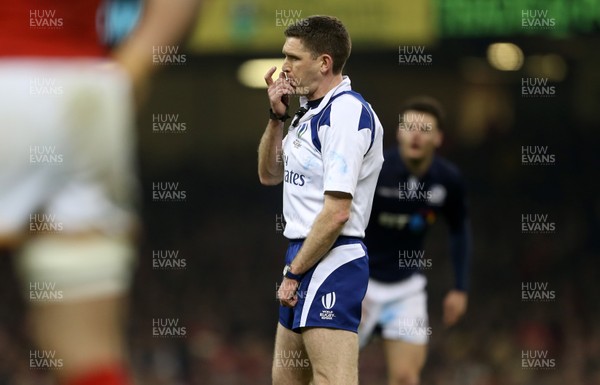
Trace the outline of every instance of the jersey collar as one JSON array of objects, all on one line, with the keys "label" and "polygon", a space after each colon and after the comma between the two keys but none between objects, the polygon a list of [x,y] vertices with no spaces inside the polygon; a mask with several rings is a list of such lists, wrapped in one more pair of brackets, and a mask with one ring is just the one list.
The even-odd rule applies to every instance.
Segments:
[{"label": "jersey collar", "polygon": [[[299,120],[299,124],[309,120],[314,116],[321,112],[329,103],[329,101],[333,96],[343,92],[351,90],[351,81],[348,76],[344,75],[342,81],[335,87],[328,92],[323,98],[318,106],[314,108],[309,109],[307,113]],[[305,96],[300,96],[300,103],[301,107],[307,108],[308,100]]]}]

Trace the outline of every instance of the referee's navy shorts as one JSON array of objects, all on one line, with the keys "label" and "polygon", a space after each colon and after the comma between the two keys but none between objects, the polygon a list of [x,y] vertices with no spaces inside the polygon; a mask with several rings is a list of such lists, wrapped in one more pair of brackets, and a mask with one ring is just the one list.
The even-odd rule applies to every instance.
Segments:
[{"label": "referee's navy shorts", "polygon": [[[279,321],[282,326],[295,332],[300,333],[302,327],[320,327],[346,330],[356,332],[361,319],[361,304],[367,289],[369,274],[367,249],[360,238],[340,236],[326,255],[308,271],[304,274],[298,289],[298,302],[293,308],[280,306],[279,315]],[[286,265],[291,263],[303,244],[303,240],[291,240],[285,256]]]}]

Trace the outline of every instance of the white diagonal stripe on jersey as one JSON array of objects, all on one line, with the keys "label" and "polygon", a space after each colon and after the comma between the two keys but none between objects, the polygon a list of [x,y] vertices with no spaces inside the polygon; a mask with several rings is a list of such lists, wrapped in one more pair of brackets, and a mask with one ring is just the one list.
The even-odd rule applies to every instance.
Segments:
[{"label": "white diagonal stripe on jersey", "polygon": [[309,283],[299,325],[301,327],[305,327],[309,311],[315,298],[316,294],[321,286],[332,273],[343,265],[347,263],[365,256],[365,252],[360,243],[341,245],[333,249],[320,261],[313,274]]}]

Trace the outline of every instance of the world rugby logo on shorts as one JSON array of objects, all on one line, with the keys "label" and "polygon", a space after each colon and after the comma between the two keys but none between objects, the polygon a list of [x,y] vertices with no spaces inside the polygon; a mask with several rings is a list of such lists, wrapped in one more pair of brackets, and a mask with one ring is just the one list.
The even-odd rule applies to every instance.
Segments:
[{"label": "world rugby logo on shorts", "polygon": [[321,301],[324,308],[329,310],[333,308],[336,302],[336,296],[335,292],[331,292],[326,294],[322,296]]},{"label": "world rugby logo on shorts", "polygon": [[326,294],[321,297],[321,302],[325,310],[321,310],[320,315],[321,320],[333,320],[335,314],[333,310],[329,310],[335,306],[336,300],[336,292],[331,292]]}]

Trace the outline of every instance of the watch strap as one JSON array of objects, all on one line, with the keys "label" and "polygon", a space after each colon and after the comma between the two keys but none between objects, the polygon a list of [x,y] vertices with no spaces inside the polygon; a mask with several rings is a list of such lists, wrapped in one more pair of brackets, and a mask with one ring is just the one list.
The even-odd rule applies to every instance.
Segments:
[{"label": "watch strap", "polygon": [[291,118],[287,113],[287,112],[282,116],[277,115],[270,107],[269,112],[269,116],[271,120],[278,120],[284,122]]},{"label": "watch strap", "polygon": [[290,265],[286,265],[285,270],[284,268],[285,274],[284,272],[284,277],[295,280],[299,282],[302,280],[302,275],[298,275],[291,272]]}]

